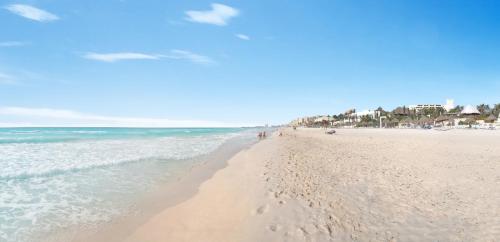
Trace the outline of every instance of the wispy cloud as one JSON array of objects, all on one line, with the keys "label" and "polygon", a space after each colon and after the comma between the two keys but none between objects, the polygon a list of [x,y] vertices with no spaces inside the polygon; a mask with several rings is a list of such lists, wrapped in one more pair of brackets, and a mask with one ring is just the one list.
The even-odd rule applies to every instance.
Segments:
[{"label": "wispy cloud", "polygon": [[3,7],[6,9],[15,14],[35,21],[44,22],[49,22],[54,21],[59,19],[59,17],[49,12],[29,5],[21,4],[13,4]]},{"label": "wispy cloud", "polygon": [[236,124],[210,121],[190,120],[174,120],[158,118],[115,117],[111,116],[105,116],[83,113],[70,110],[53,109],[45,108],[11,107],[0,107],[0,125],[5,124],[4,126],[50,126],[105,127],[231,127],[254,126],[247,124]]},{"label": "wispy cloud", "polygon": [[19,84],[18,80],[14,77],[5,73],[0,72],[0,85],[14,85]]},{"label": "wispy cloud", "polygon": [[190,52],[190,51],[174,49],[174,50],[169,51],[172,53],[169,55],[162,56],[164,57],[172,59],[184,59],[195,63],[202,64],[212,64],[216,63],[214,60],[209,57]]},{"label": "wispy cloud", "polygon": [[120,53],[88,53],[83,56],[84,58],[89,59],[106,62],[114,62],[124,60],[140,60],[147,59],[152,60],[159,59],[159,57],[155,55],[146,54],[142,53],[128,52],[122,52]]},{"label": "wispy cloud", "polygon": [[170,50],[168,54],[149,54],[133,52],[104,53],[93,53],[93,52],[83,55],[84,58],[94,60],[105,62],[113,62],[125,60],[151,60],[166,59],[187,60],[199,64],[212,64],[217,63],[209,57],[191,52],[186,50],[182,50],[174,49],[175,50]]},{"label": "wispy cloud", "polygon": [[24,46],[28,44],[26,42],[14,41],[3,41],[5,42],[0,42],[0,47],[15,47]]},{"label": "wispy cloud", "polygon": [[242,34],[236,34],[235,36],[240,39],[245,40],[250,40],[250,37],[246,35]]},{"label": "wispy cloud", "polygon": [[191,10],[185,12],[187,16],[186,20],[194,22],[210,24],[221,26],[227,25],[227,23],[230,19],[239,15],[239,10],[223,4],[215,3],[211,4],[212,10],[200,11]]}]

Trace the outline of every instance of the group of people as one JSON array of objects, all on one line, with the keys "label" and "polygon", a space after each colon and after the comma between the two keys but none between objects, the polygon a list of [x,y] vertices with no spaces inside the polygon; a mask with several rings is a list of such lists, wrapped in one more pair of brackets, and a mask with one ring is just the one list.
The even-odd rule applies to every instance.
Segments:
[{"label": "group of people", "polygon": [[266,133],[264,130],[263,132],[259,132],[258,134],[258,138],[261,139],[267,138],[266,137]]}]

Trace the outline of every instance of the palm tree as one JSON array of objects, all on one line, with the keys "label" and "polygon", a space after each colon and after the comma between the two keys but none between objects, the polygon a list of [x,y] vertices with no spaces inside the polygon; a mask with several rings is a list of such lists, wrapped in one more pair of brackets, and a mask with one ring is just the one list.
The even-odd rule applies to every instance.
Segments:
[{"label": "palm tree", "polygon": [[491,114],[493,114],[498,117],[498,116],[500,113],[500,104],[495,104],[491,112],[493,113]]},{"label": "palm tree", "polygon": [[464,108],[464,106],[457,105],[457,106],[449,111],[449,113],[460,113]]},{"label": "palm tree", "polygon": [[477,108],[480,113],[480,114],[484,115],[482,114],[486,114],[490,113],[491,109],[490,109],[489,105],[485,104],[481,104],[477,106]]},{"label": "palm tree", "polygon": [[439,116],[443,113],[444,113],[444,109],[439,107],[440,108],[425,108],[420,111],[421,114],[428,117],[433,118],[435,118]]}]

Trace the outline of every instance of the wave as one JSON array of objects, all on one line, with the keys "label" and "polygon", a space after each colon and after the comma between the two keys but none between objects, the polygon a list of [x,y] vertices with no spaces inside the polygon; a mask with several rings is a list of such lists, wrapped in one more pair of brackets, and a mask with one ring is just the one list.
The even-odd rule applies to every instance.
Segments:
[{"label": "wave", "polygon": [[125,140],[88,140],[76,142],[41,143],[22,143],[2,144],[0,151],[0,179],[23,179],[42,176],[52,176],[60,174],[128,163],[154,159],[165,160],[177,160],[190,158],[209,153],[236,134],[227,134],[225,135],[216,135],[185,137],[172,137]]},{"label": "wave", "polygon": [[40,130],[13,130],[9,132],[6,133],[18,134],[29,133],[27,134],[32,133],[39,133],[43,131]]},{"label": "wave", "polygon": [[[171,129],[167,130],[153,129],[104,129],[109,134],[65,134],[55,137],[54,132],[60,130],[43,129],[43,134],[23,134],[2,136],[7,130],[0,129],[0,137],[15,138],[40,136],[41,142],[32,142],[4,143],[0,140],[0,241],[34,241],[40,235],[51,234],[75,226],[83,226],[90,229],[97,229],[104,222],[108,222],[120,215],[129,214],[139,198],[160,184],[176,180],[176,176],[188,171],[190,166],[200,161],[190,158],[209,153],[234,138],[237,142],[255,140],[254,131],[236,130],[204,130],[192,129],[191,133],[184,133],[185,129]],[[80,140],[52,141],[62,136],[80,137]],[[69,131],[99,131],[80,128]],[[96,139],[95,136],[108,136],[104,139]],[[147,133],[156,133],[150,137]]]},{"label": "wave", "polygon": [[81,130],[78,130],[74,131],[67,131],[71,133],[84,134],[104,134],[109,132],[106,131],[100,131],[102,130],[96,131]]},{"label": "wave", "polygon": [[143,158],[145,159],[133,160],[128,160],[116,161],[107,163],[95,164],[87,164],[75,167],[58,168],[54,168],[43,171],[24,171],[14,172],[10,174],[1,174],[0,179],[8,180],[17,179],[27,179],[41,177],[47,177],[56,176],[61,174],[65,174],[72,173],[89,170],[99,168],[103,168],[112,166],[117,165],[130,163],[134,162],[138,162],[155,159],[156,158],[147,158],[149,159]]}]

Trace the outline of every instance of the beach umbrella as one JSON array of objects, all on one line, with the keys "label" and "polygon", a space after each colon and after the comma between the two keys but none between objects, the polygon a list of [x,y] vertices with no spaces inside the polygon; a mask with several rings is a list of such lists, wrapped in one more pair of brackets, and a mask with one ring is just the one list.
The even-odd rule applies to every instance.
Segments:
[{"label": "beach umbrella", "polygon": [[488,116],[485,121],[487,122],[491,122],[492,123],[496,121],[496,117],[492,114]]},{"label": "beach umbrella", "polygon": [[437,117],[435,121],[438,122],[442,122],[450,120],[450,118],[446,116],[442,115],[438,117],[438,119]]},{"label": "beach umbrella", "polygon": [[461,112],[461,114],[466,115],[479,115],[480,113],[476,107],[469,105],[467,105]]},{"label": "beach umbrella", "polygon": [[419,119],[418,122],[420,124],[426,124],[431,122],[433,121],[429,118],[427,117],[423,117]]},{"label": "beach umbrella", "polygon": [[466,119],[465,122],[469,124],[477,122],[476,121],[476,119],[472,117],[470,117]]},{"label": "beach umbrella", "polygon": [[414,122],[411,118],[407,117],[405,118],[399,123],[406,126],[411,125],[415,124],[414,123]]}]

